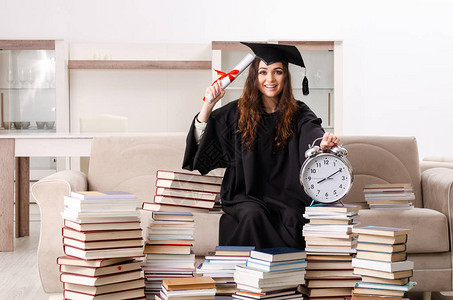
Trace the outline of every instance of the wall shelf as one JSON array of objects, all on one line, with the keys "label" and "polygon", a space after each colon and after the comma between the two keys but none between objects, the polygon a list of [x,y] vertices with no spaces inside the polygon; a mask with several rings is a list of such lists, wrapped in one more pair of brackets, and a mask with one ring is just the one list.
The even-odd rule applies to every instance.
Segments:
[{"label": "wall shelf", "polygon": [[55,50],[55,40],[0,40],[0,49],[3,50]]},{"label": "wall shelf", "polygon": [[162,69],[188,69],[193,70],[197,69],[202,70],[210,70],[212,66],[211,61],[179,61],[167,60],[169,61],[161,60],[69,60],[68,65],[68,69],[129,69],[133,70]]}]

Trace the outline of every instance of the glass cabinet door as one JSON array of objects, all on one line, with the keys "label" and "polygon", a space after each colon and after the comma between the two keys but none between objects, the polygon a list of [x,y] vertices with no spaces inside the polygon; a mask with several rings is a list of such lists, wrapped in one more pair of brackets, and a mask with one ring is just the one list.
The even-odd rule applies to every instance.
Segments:
[{"label": "glass cabinet door", "polygon": [[56,108],[55,69],[55,50],[0,50],[0,130],[4,133],[15,134],[20,132],[30,134],[44,132],[55,132]]}]

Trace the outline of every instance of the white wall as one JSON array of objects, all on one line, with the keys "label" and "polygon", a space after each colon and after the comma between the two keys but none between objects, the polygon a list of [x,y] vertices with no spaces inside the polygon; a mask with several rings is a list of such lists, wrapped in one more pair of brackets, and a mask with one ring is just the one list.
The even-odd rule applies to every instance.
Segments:
[{"label": "white wall", "polygon": [[453,139],[448,136],[453,126],[453,94],[449,89],[453,84],[453,77],[450,72],[453,68],[453,2],[432,0],[414,1],[303,1],[299,0],[287,1],[248,1],[230,0],[228,6],[219,7],[219,1],[197,0],[188,1],[112,0],[93,1],[57,0],[1,0],[0,19],[0,38],[63,38],[71,43],[208,43],[212,40],[343,40],[344,68],[344,134],[355,135],[415,135],[419,142],[420,156],[447,154],[452,155]]}]

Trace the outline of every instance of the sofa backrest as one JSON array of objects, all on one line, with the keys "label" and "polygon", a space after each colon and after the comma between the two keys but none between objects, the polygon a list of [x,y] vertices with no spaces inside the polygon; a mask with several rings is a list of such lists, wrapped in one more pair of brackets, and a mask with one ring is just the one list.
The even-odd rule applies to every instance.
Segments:
[{"label": "sofa backrest", "polygon": [[415,137],[396,137],[374,136],[344,136],[340,138],[344,146],[348,151],[348,159],[352,164],[354,176],[354,181],[351,190],[343,201],[347,203],[356,203],[361,204],[363,208],[367,207],[363,192],[363,188],[367,184],[398,183],[411,183],[413,187],[416,198],[413,204],[417,207],[422,207],[421,180],[418,149]]},{"label": "sofa backrest", "polygon": [[119,190],[133,193],[141,200],[145,202],[152,202],[155,191],[156,170],[172,170],[176,171],[181,170],[182,163],[185,146],[186,134],[179,134],[154,135],[150,136],[122,136],[98,137],[93,139],[90,160],[88,175],[88,190]]}]

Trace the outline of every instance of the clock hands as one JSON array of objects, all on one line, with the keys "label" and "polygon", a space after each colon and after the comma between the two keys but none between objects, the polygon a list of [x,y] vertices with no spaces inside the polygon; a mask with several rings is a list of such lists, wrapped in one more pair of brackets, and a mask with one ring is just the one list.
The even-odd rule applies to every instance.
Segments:
[{"label": "clock hands", "polygon": [[330,178],[339,172],[341,172],[341,169],[340,169],[330,175],[317,182],[318,184],[328,179],[332,179],[334,178]]}]

